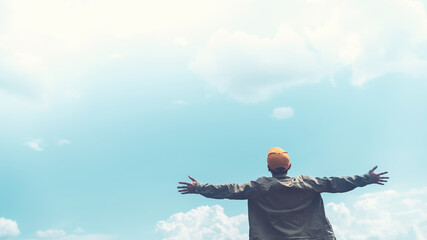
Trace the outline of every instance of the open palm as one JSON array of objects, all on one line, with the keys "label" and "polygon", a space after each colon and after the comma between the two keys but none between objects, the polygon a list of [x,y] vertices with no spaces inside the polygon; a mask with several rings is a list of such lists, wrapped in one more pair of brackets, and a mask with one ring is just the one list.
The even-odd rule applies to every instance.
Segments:
[{"label": "open palm", "polygon": [[385,181],[386,183],[388,178],[389,180],[389,177],[382,176],[384,175],[388,173],[389,172],[385,172],[379,173],[378,174],[374,172],[377,168],[379,166],[376,166],[373,168],[368,172],[371,178],[375,184],[384,185]]}]

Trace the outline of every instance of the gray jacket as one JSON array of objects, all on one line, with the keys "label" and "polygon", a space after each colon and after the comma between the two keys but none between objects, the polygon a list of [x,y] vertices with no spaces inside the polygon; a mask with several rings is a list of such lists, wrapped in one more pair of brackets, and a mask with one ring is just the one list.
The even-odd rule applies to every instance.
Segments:
[{"label": "gray jacket", "polygon": [[336,240],[333,232],[332,227],[325,215],[324,205],[321,195],[322,192],[328,192],[333,193],[349,191],[357,187],[362,187],[373,182],[368,173],[362,176],[342,177],[318,178],[302,175],[294,178],[290,177],[285,174],[279,174],[272,177],[263,177],[245,184],[228,184],[216,185],[197,183],[196,188],[196,192],[206,197],[220,199],[248,199],[248,213],[250,229],[249,239],[254,240],[284,240],[288,239],[309,240]]}]

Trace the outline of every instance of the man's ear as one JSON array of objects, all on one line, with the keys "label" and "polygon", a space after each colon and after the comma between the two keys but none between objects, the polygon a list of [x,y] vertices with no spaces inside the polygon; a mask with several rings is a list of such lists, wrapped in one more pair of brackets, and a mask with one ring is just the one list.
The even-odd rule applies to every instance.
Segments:
[{"label": "man's ear", "polygon": [[292,164],[290,162],[289,168],[286,170],[289,170],[291,168]]},{"label": "man's ear", "polygon": [[272,171],[268,165],[267,164],[268,170],[269,171],[271,172]]}]

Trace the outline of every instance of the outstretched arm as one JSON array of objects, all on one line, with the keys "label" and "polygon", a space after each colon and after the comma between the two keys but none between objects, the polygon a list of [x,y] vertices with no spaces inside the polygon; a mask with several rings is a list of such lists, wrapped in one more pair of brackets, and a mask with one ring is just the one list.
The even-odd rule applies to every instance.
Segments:
[{"label": "outstretched arm", "polygon": [[384,185],[389,177],[382,176],[388,173],[388,172],[377,173],[373,172],[376,170],[377,166],[376,166],[367,173],[361,176],[358,175],[349,177],[342,177],[316,178],[305,176],[303,177],[305,186],[306,188],[310,188],[317,192],[329,192],[333,193],[340,192],[346,192],[352,190],[357,187],[361,187],[365,186],[369,184],[377,184]]},{"label": "outstretched arm", "polygon": [[218,185],[206,184],[202,184],[190,176],[188,176],[193,182],[179,182],[180,186],[177,187],[179,192],[182,194],[193,194],[197,193],[209,198],[222,199],[226,198],[229,199],[248,199],[254,196],[261,186],[258,182],[252,181],[246,184],[222,184]]}]

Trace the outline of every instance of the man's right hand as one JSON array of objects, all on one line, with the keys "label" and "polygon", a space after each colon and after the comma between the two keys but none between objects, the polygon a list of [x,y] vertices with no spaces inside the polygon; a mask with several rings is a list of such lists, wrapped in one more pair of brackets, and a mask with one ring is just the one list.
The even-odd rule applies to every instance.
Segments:
[{"label": "man's right hand", "polygon": [[180,186],[176,187],[181,190],[178,191],[182,194],[185,194],[196,193],[195,188],[198,182],[193,178],[191,176],[187,176],[193,181],[191,182],[179,182],[179,184],[183,184],[185,186]]},{"label": "man's right hand", "polygon": [[390,178],[388,177],[381,176],[383,175],[388,173],[389,172],[375,173],[373,172],[376,170],[377,166],[376,166],[368,172],[374,184],[384,185],[385,182],[387,182],[387,180],[385,180]]}]

